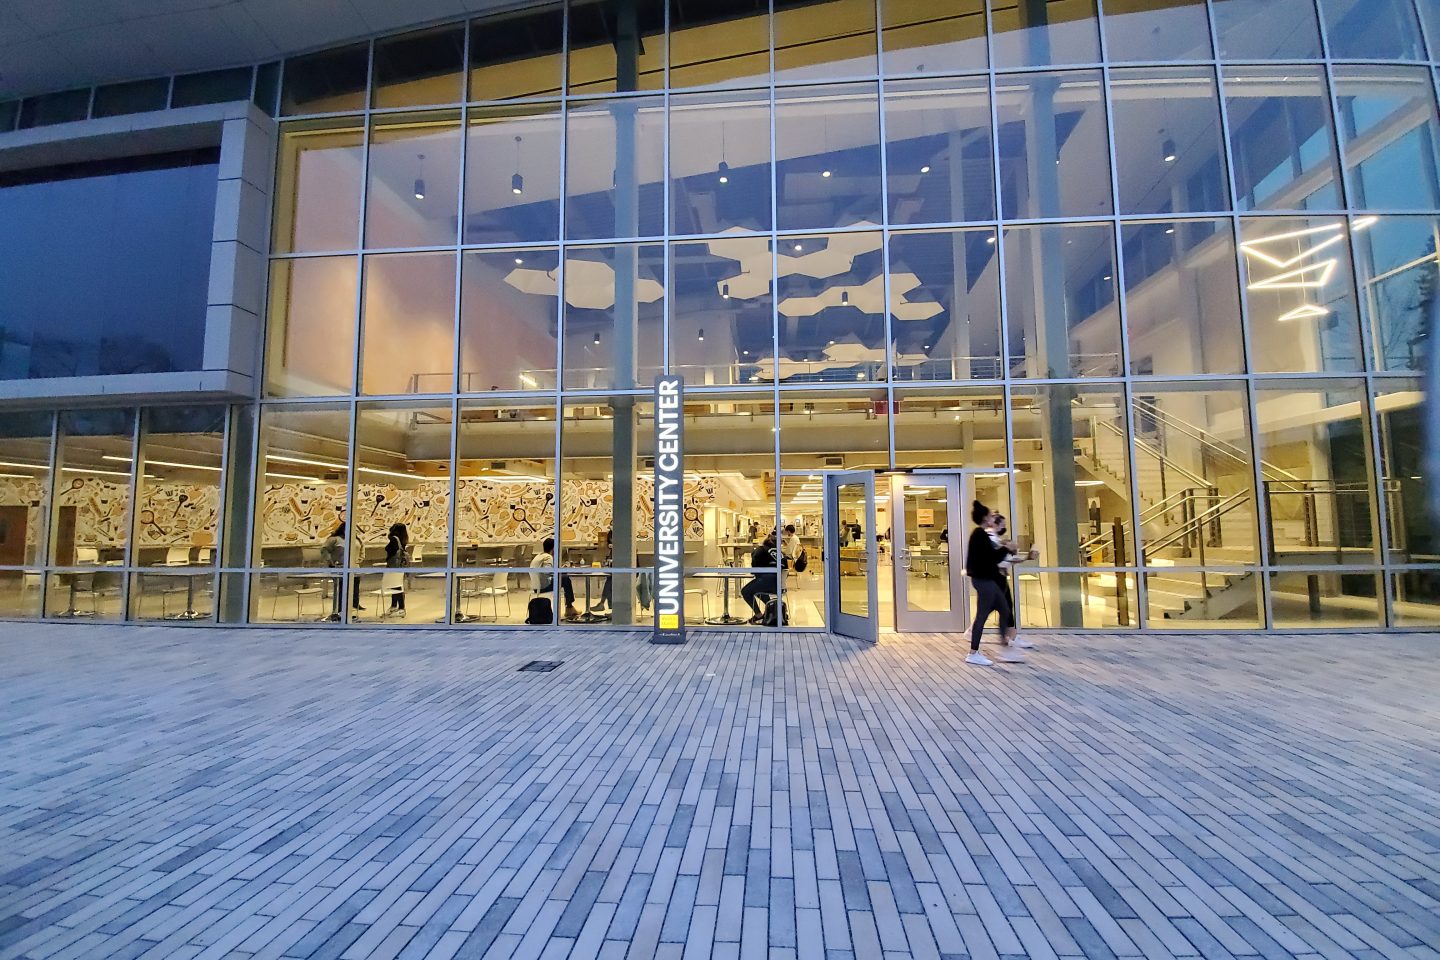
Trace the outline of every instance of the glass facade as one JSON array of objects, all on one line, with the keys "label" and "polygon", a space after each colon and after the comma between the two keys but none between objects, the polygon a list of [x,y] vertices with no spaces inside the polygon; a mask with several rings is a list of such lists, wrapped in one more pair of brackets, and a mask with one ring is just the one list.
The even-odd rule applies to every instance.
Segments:
[{"label": "glass facade", "polygon": [[[968,469],[1041,555],[1018,585],[1022,621],[1042,627],[1171,630],[1407,627],[1440,623],[1440,557],[1425,510],[1422,373],[1435,304],[1440,207],[1436,94],[1440,15],[1409,0],[1119,0],[1053,3],[744,0],[700,6],[672,0],[570,0],[308,54],[256,73],[280,119],[262,397],[227,410],[0,413],[4,504],[26,535],[0,558],[0,614],[150,618],[190,613],[251,622],[520,623],[538,593],[575,627],[645,622],[650,602],[650,381],[662,371],[686,376],[686,611],[698,627],[744,620],[757,540],[792,523],[813,561],[804,573],[762,566],[785,589],[792,626],[825,626],[822,489],[826,471]],[[104,111],[159,101],[154,89],[107,89]],[[185,89],[239,84],[217,74]]]}]

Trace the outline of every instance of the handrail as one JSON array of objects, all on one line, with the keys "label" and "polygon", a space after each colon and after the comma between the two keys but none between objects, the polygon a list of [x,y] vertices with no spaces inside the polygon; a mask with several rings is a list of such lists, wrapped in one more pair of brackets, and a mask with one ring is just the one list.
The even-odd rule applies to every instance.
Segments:
[{"label": "handrail", "polygon": [[[1166,513],[1187,500],[1197,499],[1201,496],[1210,497],[1214,494],[1196,494],[1196,487],[1187,487],[1174,493],[1140,512],[1139,519],[1142,528],[1157,515]],[[1114,532],[1113,528],[1080,543],[1080,551],[1091,549],[1107,540],[1114,540]],[[1120,524],[1122,532],[1129,533],[1131,529],[1131,522],[1127,520]],[[1205,490],[1214,490],[1213,485],[1205,484]]]},{"label": "handrail", "polygon": [[[1155,403],[1136,397],[1132,402],[1137,409],[1196,441],[1223,454],[1233,460],[1247,466],[1251,463],[1250,456],[1241,448],[1212,436],[1201,429],[1161,409]],[[1261,458],[1259,462],[1262,472],[1262,478],[1277,482],[1303,482],[1300,478]],[[1267,472],[1273,476],[1264,476]]]},{"label": "handrail", "polygon": [[[1150,444],[1137,435],[1135,438],[1137,449],[1143,449],[1160,462],[1162,466],[1173,470],[1193,483],[1200,486],[1209,487],[1214,485],[1211,481],[1190,471],[1186,468],[1180,465]],[[1107,419],[1095,418],[1095,422],[1125,439],[1125,429]]]},{"label": "handrail", "polygon": [[1146,554],[1171,546],[1174,542],[1226,514],[1249,500],[1249,492],[1241,492],[1232,495],[1219,503],[1196,515],[1176,529],[1157,540],[1144,545]]}]

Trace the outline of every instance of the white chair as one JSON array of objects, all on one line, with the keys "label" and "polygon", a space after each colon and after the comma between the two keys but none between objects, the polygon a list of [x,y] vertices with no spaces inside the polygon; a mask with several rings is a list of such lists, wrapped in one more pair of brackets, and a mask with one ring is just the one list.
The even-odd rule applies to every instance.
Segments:
[{"label": "white chair", "polygon": [[318,597],[322,602],[322,614],[324,609],[323,602],[329,590],[330,579],[318,579],[309,577],[292,578],[302,585],[297,587],[293,592],[296,602],[296,621],[303,619],[303,605],[307,597]]},{"label": "white chair", "polygon": [[[187,586],[183,577],[160,575],[140,578],[143,593],[159,596],[161,605],[161,619],[166,619],[168,615],[168,605],[170,598],[176,595],[184,596],[187,592]],[[149,586],[144,586],[148,580]],[[166,565],[171,565],[168,560]]]},{"label": "white chair", "polygon": [[197,552],[197,556],[196,563],[200,565],[211,565],[213,554],[212,548],[200,548]]},{"label": "white chair", "polygon": [[493,575],[489,586],[479,588],[474,595],[481,597],[491,597],[494,614],[494,618],[498,623],[498,599],[503,596],[506,600],[507,617],[511,615],[509,576],[509,571],[499,571]]},{"label": "white chair", "polygon": [[[405,575],[403,570],[397,569],[391,569],[382,574],[380,588],[368,592],[375,598],[375,602],[379,604],[381,600],[403,595],[405,591]],[[396,613],[403,617],[404,610],[390,610],[388,606],[379,608],[379,618],[384,619]]]},{"label": "white chair", "polygon": [[167,549],[166,558],[164,562],[165,566],[189,566],[189,546],[172,546]]},{"label": "white chair", "polygon": [[75,547],[75,563],[78,565],[99,565],[98,548],[90,547]]},{"label": "white chair", "polygon": [[684,589],[684,596],[688,598],[693,595],[700,597],[701,618],[702,622],[708,620],[709,616],[708,609],[708,604],[710,591],[703,586],[695,586]]}]

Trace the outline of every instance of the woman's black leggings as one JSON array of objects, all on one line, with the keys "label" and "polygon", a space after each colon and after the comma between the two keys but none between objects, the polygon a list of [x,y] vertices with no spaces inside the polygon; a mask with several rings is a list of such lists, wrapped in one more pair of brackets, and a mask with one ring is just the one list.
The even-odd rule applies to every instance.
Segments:
[{"label": "woman's black leggings", "polygon": [[1008,629],[1014,625],[1013,609],[1007,597],[1008,593],[1001,582],[987,579],[973,579],[972,583],[976,593],[976,612],[971,631],[971,651],[978,651],[985,625],[992,613],[998,613],[1001,630]]}]

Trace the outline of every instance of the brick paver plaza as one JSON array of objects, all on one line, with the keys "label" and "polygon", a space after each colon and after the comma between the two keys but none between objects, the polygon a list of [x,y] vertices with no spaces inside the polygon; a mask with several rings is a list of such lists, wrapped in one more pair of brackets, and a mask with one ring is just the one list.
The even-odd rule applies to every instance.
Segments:
[{"label": "brick paver plaza", "polygon": [[[0,958],[797,957],[1440,957],[1440,637],[1415,635],[1331,637],[1047,637],[1025,666],[966,667],[956,640],[886,637],[876,648],[829,636],[700,635],[684,648],[657,648],[628,635],[127,628],[6,624],[0,670]],[[554,673],[516,672],[532,658],[564,660]]]}]

